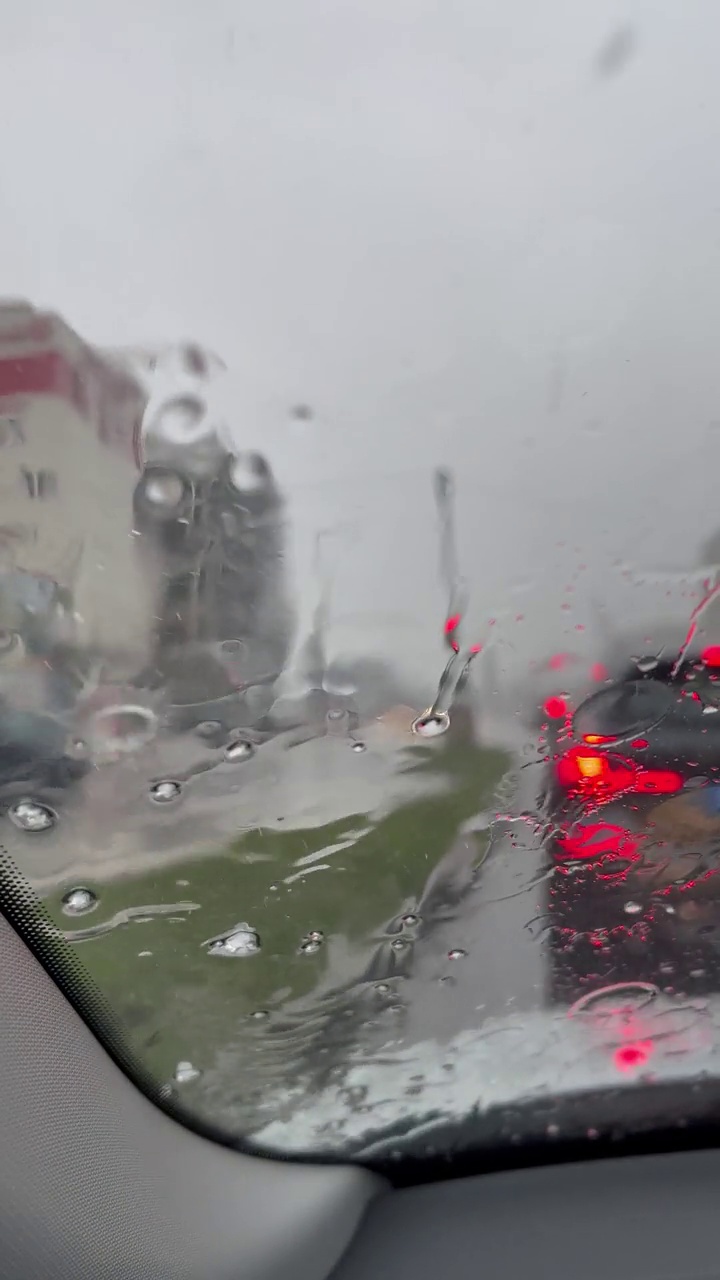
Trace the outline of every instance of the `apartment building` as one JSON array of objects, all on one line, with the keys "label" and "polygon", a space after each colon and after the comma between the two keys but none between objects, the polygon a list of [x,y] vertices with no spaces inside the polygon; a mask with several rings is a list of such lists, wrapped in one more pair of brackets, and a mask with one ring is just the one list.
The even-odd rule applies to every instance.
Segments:
[{"label": "apartment building", "polygon": [[16,630],[22,615],[39,611],[56,587],[71,604],[68,624],[74,642],[126,660],[132,666],[149,654],[160,571],[132,531],[132,496],[141,466],[142,422],[148,396],[142,386],[118,361],[90,347],[59,315],[35,310],[24,302],[0,301],[0,628]]}]

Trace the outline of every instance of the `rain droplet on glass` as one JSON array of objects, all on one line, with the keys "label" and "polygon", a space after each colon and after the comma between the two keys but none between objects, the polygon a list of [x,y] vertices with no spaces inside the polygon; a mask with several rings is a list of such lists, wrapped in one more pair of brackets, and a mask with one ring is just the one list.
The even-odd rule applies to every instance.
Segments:
[{"label": "rain droplet on glass", "polygon": [[19,636],[15,633],[4,629],[0,631],[0,657],[5,657],[15,651],[22,642]]},{"label": "rain droplet on glass", "polygon": [[182,791],[182,786],[180,782],[170,779],[157,781],[150,789],[150,797],[155,803],[166,804],[178,799]]},{"label": "rain droplet on glass", "polygon": [[299,951],[303,954],[312,954],[318,951],[322,946],[324,942],[324,934],[318,930],[313,930],[308,932],[300,942]]},{"label": "rain droplet on glass", "polygon": [[180,476],[172,472],[158,471],[147,476],[143,487],[143,497],[149,503],[167,508],[174,508],[181,502],[185,491],[184,483]]},{"label": "rain droplet on glass", "polygon": [[229,467],[228,478],[232,487],[240,493],[251,493],[259,491],[267,486],[269,478],[269,468],[261,454],[250,452],[241,452],[232,459]]},{"label": "rain droplet on glass", "polygon": [[238,763],[250,759],[254,753],[254,747],[250,742],[244,739],[235,739],[227,744],[224,753],[225,760],[229,763]]},{"label": "rain droplet on glass", "polygon": [[365,743],[358,741],[353,741],[352,748],[353,752],[358,753],[363,753],[366,749]]},{"label": "rain droplet on glass", "polygon": [[331,668],[322,675],[321,684],[323,691],[333,697],[346,698],[352,698],[357,692],[357,685],[355,681],[346,671]]},{"label": "rain droplet on glass", "polygon": [[632,658],[640,674],[648,674],[657,669],[659,662],[659,657],[652,655],[645,655]]},{"label": "rain droplet on glass", "polygon": [[245,650],[245,644],[240,639],[227,639],[222,642],[220,646],[220,651],[224,657],[241,657]]},{"label": "rain droplet on glass", "polygon": [[16,802],[8,811],[8,815],[12,823],[21,830],[30,833],[38,833],[48,830],[54,826],[57,820],[57,816],[53,809],[46,804],[29,799],[23,799]]},{"label": "rain droplet on glass", "polygon": [[443,734],[449,729],[450,723],[449,713],[445,711],[427,711],[413,722],[412,731],[418,736],[428,739],[434,738]]},{"label": "rain droplet on glass", "polygon": [[138,750],[146,745],[155,737],[158,727],[158,719],[154,712],[145,706],[133,704],[120,704],[104,707],[93,716],[88,728],[88,736],[92,750],[97,753],[108,754],[125,754]]},{"label": "rain droplet on glass", "polygon": [[190,1061],[179,1061],[175,1069],[174,1078],[175,1083],[180,1084],[186,1084],[198,1079],[201,1073]]},{"label": "rain droplet on glass", "polygon": [[196,726],[195,733],[200,737],[204,739],[211,738],[215,736],[223,730],[222,722],[210,720],[201,722]]},{"label": "rain droplet on glass", "polygon": [[464,949],[458,948],[453,948],[448,953],[448,960],[458,960],[466,957],[467,953]]},{"label": "rain droplet on glass", "polygon": [[90,912],[98,906],[98,899],[94,892],[85,886],[78,886],[67,891],[62,898],[62,908],[64,913],[70,915],[78,915]]},{"label": "rain droplet on glass", "polygon": [[208,947],[208,955],[226,957],[247,957],[257,954],[261,948],[261,943],[259,935],[247,922],[241,922],[225,933],[206,940],[202,945]]},{"label": "rain droplet on glass", "polygon": [[207,418],[207,409],[204,400],[195,395],[180,395],[167,400],[161,405],[148,429],[148,434],[159,437],[162,441],[173,444],[190,446],[198,443],[206,438],[211,430]]}]

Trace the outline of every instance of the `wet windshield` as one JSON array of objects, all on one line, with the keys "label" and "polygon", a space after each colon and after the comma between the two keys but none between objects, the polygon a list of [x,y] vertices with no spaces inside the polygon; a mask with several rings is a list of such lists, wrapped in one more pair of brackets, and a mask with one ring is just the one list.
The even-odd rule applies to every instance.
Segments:
[{"label": "wet windshield", "polygon": [[214,0],[196,12],[127,4],[116,27],[84,0],[61,19],[45,1],[29,17],[15,11],[1,53],[6,117],[20,120],[7,140],[0,323],[0,829],[7,905],[21,876],[41,901],[53,936],[109,1002],[128,1048],[178,1112],[263,1150],[357,1156],[579,1132],[669,1118],[663,1087],[677,1084],[670,1120],[684,1123],[694,1082],[716,1077],[720,986],[720,559],[716,489],[720,443],[715,138],[719,101],[712,7],[632,6],[632,25],[611,5],[459,0],[442,8],[417,0],[244,8]]}]

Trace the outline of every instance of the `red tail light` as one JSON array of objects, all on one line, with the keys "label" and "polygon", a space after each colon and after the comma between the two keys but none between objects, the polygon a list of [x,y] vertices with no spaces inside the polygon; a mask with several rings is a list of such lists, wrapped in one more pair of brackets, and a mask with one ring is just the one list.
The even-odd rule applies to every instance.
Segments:
[{"label": "red tail light", "polygon": [[560,784],[565,790],[605,797],[627,791],[650,794],[670,794],[682,790],[684,783],[682,775],[672,770],[646,769],[620,756],[607,754],[575,746],[557,761],[557,776]]},{"label": "red tail light", "polygon": [[632,763],[618,756],[609,755],[581,748],[572,748],[557,762],[557,775],[560,783],[566,790],[579,790],[585,792],[612,794],[632,789],[637,771]]},{"label": "red tail light", "polygon": [[549,718],[558,719],[564,718],[568,712],[568,708],[566,700],[559,696],[549,696],[545,702],[543,708]]},{"label": "red tail light", "polygon": [[652,794],[670,794],[682,790],[684,783],[683,777],[677,772],[670,770],[647,770],[641,769],[638,773],[633,791]]},{"label": "red tail light", "polygon": [[617,1070],[625,1073],[644,1066],[647,1062],[653,1051],[654,1046],[652,1040],[645,1040],[623,1045],[615,1050],[613,1057]]},{"label": "red tail light", "polygon": [[597,860],[606,860],[609,856],[622,857],[630,861],[638,857],[640,838],[635,836],[625,827],[603,821],[578,823],[568,831],[562,832],[558,837],[557,842],[561,856],[576,859]]}]

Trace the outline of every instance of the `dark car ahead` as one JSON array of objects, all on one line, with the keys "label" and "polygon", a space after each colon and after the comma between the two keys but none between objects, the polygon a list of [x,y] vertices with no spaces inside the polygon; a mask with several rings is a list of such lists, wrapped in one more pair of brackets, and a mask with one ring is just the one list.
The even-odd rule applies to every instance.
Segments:
[{"label": "dark car ahead", "polygon": [[607,684],[581,701],[574,712],[560,696],[546,700],[545,748],[550,774],[545,800],[549,854],[554,866],[548,905],[550,921],[549,995],[552,1002],[571,1003],[600,982],[643,981],[693,994],[720,988],[720,758],[720,645],[678,657],[634,660],[622,678]]}]

